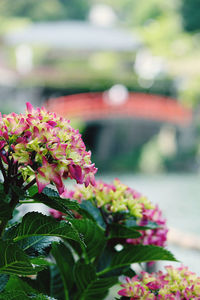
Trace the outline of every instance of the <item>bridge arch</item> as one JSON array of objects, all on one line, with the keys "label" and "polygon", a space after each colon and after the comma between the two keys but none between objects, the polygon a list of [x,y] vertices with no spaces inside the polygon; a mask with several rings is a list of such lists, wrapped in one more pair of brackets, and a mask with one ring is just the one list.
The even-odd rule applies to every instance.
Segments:
[{"label": "bridge arch", "polygon": [[176,135],[180,139],[190,126],[192,122],[192,111],[182,106],[177,100],[170,98],[158,95],[139,93],[129,93],[128,97],[124,103],[116,105],[112,105],[107,101],[105,101],[105,93],[83,93],[51,99],[47,101],[46,106],[48,110],[57,112],[60,115],[70,119],[79,119],[84,121],[86,126],[83,137],[88,147],[92,152],[98,166],[102,169],[107,167],[112,168],[111,162],[114,158],[118,159],[121,156],[129,155],[132,150],[137,157],[137,151],[155,135],[158,134],[164,123],[173,127]]},{"label": "bridge arch", "polygon": [[125,102],[121,104],[115,105],[109,104],[109,102],[105,100],[104,93],[86,93],[60,97],[55,99],[49,99],[46,104],[47,108],[52,111],[56,111],[60,115],[70,118],[79,118],[86,121],[111,119],[113,118],[122,119],[133,118],[172,123],[181,126],[187,126],[192,120],[192,111],[182,106],[177,100],[159,95],[130,92]]}]

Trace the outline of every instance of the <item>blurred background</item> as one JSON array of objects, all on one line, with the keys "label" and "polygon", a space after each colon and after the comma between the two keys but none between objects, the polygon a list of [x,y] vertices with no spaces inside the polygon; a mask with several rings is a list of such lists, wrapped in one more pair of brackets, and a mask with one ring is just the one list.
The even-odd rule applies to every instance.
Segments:
[{"label": "blurred background", "polygon": [[111,182],[116,176],[125,183],[147,195],[153,203],[158,203],[168,221],[169,229],[169,247],[178,259],[200,275],[198,264],[200,257],[200,224],[199,220],[200,202],[200,84],[200,0],[194,0],[101,0],[0,0],[0,109],[2,113],[21,112],[25,110],[25,102],[29,101],[35,106],[44,106],[72,120],[72,124],[80,130],[88,149],[92,151],[92,158],[99,170],[98,177]]}]

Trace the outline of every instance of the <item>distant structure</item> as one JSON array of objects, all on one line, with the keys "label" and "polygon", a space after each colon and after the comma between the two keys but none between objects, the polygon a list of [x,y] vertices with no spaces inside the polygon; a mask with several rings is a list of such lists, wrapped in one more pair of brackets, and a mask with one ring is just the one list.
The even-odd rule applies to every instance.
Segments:
[{"label": "distant structure", "polygon": [[77,118],[87,121],[115,119],[141,119],[168,123],[180,126],[187,126],[192,120],[192,111],[184,107],[174,99],[158,95],[131,92],[127,94],[127,98],[121,103],[114,103],[109,101],[109,93],[86,93],[66,96],[48,100],[46,104],[47,108],[52,111],[55,111],[63,116],[71,118]]},{"label": "distant structure", "polygon": [[115,102],[109,101],[109,92],[103,93],[93,93],[72,95],[55,99],[51,99],[46,102],[46,106],[50,111],[54,111],[63,116],[70,119],[76,119],[85,121],[84,140],[96,158],[97,166],[108,166],[112,159],[121,155],[126,155],[135,149],[139,149],[143,145],[149,141],[154,135],[158,134],[163,126],[168,126],[168,130],[162,131],[162,137],[167,143],[168,148],[172,142],[177,143],[177,147],[182,147],[182,142],[186,133],[190,132],[190,136],[194,139],[191,133],[192,115],[192,111],[183,107],[180,103],[173,99],[157,95],[153,95],[140,93],[124,93],[123,101]]},{"label": "distant structure", "polygon": [[134,51],[141,46],[141,42],[138,36],[128,32],[126,30],[110,27],[104,27],[95,25],[88,22],[80,21],[59,21],[55,22],[50,22],[34,23],[24,28],[13,31],[5,36],[4,41],[7,44],[16,46],[21,44],[32,45],[44,45],[48,47],[60,49],[79,51]]}]

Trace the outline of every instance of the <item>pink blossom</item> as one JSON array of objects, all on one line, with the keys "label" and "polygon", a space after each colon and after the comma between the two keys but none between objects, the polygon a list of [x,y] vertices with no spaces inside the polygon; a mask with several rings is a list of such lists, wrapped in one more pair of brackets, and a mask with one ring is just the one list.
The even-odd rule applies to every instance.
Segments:
[{"label": "pink blossom", "polygon": [[133,244],[138,244],[151,245],[162,246],[162,247],[166,246],[168,228],[167,230],[166,222],[167,221],[163,218],[161,210],[156,206],[152,209],[143,209],[143,216],[139,222],[139,226],[144,226],[148,224],[148,222],[153,222],[159,226],[159,228],[146,230],[142,230],[140,231],[141,235],[142,236],[136,239],[127,239],[127,242]]},{"label": "pink blossom", "polygon": [[126,278],[126,282],[120,286],[123,288],[117,293],[122,296],[131,297],[128,299],[147,299],[170,300],[188,300],[193,299],[200,300],[200,278],[194,273],[189,271],[187,267],[182,266],[177,268],[170,266],[166,267],[166,268],[166,273],[159,271],[155,273],[150,274],[146,272],[142,272],[140,276],[135,276],[132,278]]},{"label": "pink blossom", "polygon": [[65,195],[65,189],[63,179],[68,178],[75,179],[77,183],[94,184],[94,175],[97,170],[91,162],[91,153],[87,152],[79,132],[70,126],[69,121],[45,110],[45,108],[41,108],[34,109],[30,103],[27,103],[27,110],[25,114],[18,114],[12,113],[8,115],[4,115],[0,120],[0,156],[3,162],[2,168],[5,176],[11,163],[17,167],[9,168],[9,176],[14,177],[17,173],[21,173],[24,182],[29,182],[35,178],[38,188],[39,193],[43,191],[44,187],[51,183],[55,185],[60,195]]}]

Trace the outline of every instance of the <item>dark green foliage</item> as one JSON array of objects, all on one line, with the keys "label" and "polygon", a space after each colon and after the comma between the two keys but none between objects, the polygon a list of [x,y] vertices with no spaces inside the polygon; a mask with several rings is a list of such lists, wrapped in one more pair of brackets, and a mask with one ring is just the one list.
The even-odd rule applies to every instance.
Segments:
[{"label": "dark green foliage", "polygon": [[57,266],[54,265],[49,267],[38,273],[37,277],[38,278],[34,280],[27,278],[23,278],[23,280],[27,283],[34,289],[38,290],[38,292],[60,300],[65,299],[64,292],[64,284]]},{"label": "dark green foliage", "polygon": [[4,289],[9,279],[9,275],[4,274],[0,274],[0,291],[1,293]]},{"label": "dark green foliage", "polygon": [[46,216],[40,213],[34,212],[26,214],[23,218],[22,221],[16,229],[15,234],[14,241],[16,242],[23,239],[34,236],[56,236],[61,238],[72,239],[76,241],[81,242],[81,239],[78,232],[68,223],[63,221],[64,222],[60,222],[52,218],[53,217]]},{"label": "dark green foliage", "polygon": [[190,32],[200,30],[200,1],[198,0],[181,0],[180,11],[182,18],[182,20],[183,26],[185,30]]},{"label": "dark green foliage", "polygon": [[154,246],[150,245],[145,246],[143,245],[130,245],[125,247],[122,251],[118,252],[113,255],[111,263],[110,268],[113,269],[120,267],[127,266],[134,263],[146,262],[159,260],[163,260],[176,261],[176,260],[172,254],[167,250],[161,247]]},{"label": "dark green foliage", "polygon": [[[20,219],[16,213],[10,224],[15,220],[15,224],[10,226],[1,232],[0,247],[0,299],[13,300],[31,299],[42,300],[50,299],[65,300],[104,300],[110,288],[117,283],[119,275],[132,276],[136,275],[131,268],[132,263],[148,262],[162,259],[176,261],[169,251],[156,246],[126,245],[126,238],[137,238],[141,236],[140,230],[145,230],[158,228],[157,224],[149,223],[144,227],[138,226],[136,220],[125,212],[111,214],[108,210],[96,207],[95,198],[90,201],[83,201],[81,205],[68,199],[62,199],[54,189],[45,188],[40,195],[34,187],[31,187],[25,196],[25,200],[34,200],[45,204],[63,213],[63,220],[59,221],[50,216],[47,216],[37,212],[29,212]],[[2,220],[7,220],[10,212],[9,198],[5,198],[0,189],[0,204]],[[122,245],[122,251],[115,250],[117,243]],[[17,191],[17,197],[21,198],[24,192]],[[78,217],[74,219],[74,211]]]},{"label": "dark green foliage", "polygon": [[96,221],[98,225],[102,227],[103,229],[106,226],[99,209],[91,203],[92,202],[88,200],[81,202],[80,206],[83,211],[81,211],[81,214],[84,215],[84,210],[86,213],[86,217],[88,217]]},{"label": "dark green foliage", "polygon": [[70,213],[69,209],[78,210],[79,206],[77,202],[68,199],[64,199],[60,197],[58,193],[54,190],[49,188],[45,188],[42,193],[30,194],[29,198],[33,199],[42,203],[65,214],[70,214],[71,216],[71,211]]},{"label": "dark green foliage", "polygon": [[128,228],[122,225],[118,224],[112,224],[110,227],[109,238],[137,238],[141,236],[141,232],[140,234],[135,228]]},{"label": "dark green foliage", "polygon": [[54,257],[56,261],[57,266],[59,269],[60,273],[63,283],[65,292],[69,291],[72,289],[74,282],[72,271],[74,264],[75,263],[74,258],[71,252],[68,247],[67,247],[62,243],[54,243],[51,252]]},{"label": "dark green foliage", "polygon": [[1,9],[1,14],[5,16],[20,17],[24,17],[29,18],[34,21],[50,21],[59,20],[76,19],[80,20],[85,19],[88,13],[89,6],[88,1],[82,0],[42,0],[44,1],[36,0],[16,0],[18,1],[7,0],[5,1],[3,0],[0,7]]},{"label": "dark green foliage", "polygon": [[79,219],[81,220],[74,219],[70,219],[70,221],[81,235],[84,237],[84,241],[86,245],[86,249],[85,250],[88,257],[90,258],[98,256],[103,249],[105,245],[106,241],[106,239],[104,235],[104,231],[95,223],[92,221],[88,219]]},{"label": "dark green foliage", "polygon": [[74,270],[74,275],[77,286],[80,292],[80,296],[79,296],[81,300],[104,299],[104,298],[107,294],[109,288],[114,285],[118,281],[117,277],[103,278],[97,278],[96,274],[95,269],[93,265],[85,264],[81,262],[78,262],[75,267]]},{"label": "dark green foliage", "polygon": [[0,273],[9,274],[28,275],[35,274],[39,271],[43,269],[43,267],[39,266],[37,266],[33,267],[28,257],[16,244],[6,241],[0,241]]},{"label": "dark green foliage", "polygon": [[51,244],[57,240],[58,240],[57,238],[53,236],[49,237],[39,236],[33,236],[26,238],[17,242],[18,246],[24,250],[26,254],[27,254],[32,257],[36,257],[39,255],[46,256],[49,252],[51,248]]}]

